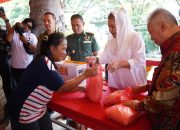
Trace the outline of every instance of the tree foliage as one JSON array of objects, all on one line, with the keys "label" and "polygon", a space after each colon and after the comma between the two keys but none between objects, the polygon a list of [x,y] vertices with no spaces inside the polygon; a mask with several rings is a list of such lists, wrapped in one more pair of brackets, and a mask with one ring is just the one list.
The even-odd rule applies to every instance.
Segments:
[{"label": "tree foliage", "polygon": [[[146,28],[146,19],[148,10],[153,6],[157,5],[161,5],[164,1],[165,0],[141,0],[143,1],[137,0],[124,0],[123,2],[120,0],[91,0],[87,1],[81,0],[68,0],[66,1],[64,0],[65,3],[63,3],[65,8],[65,12],[78,13],[86,17],[91,17],[90,23],[95,25],[98,28],[104,28],[107,24],[107,17],[110,12],[111,11],[115,10],[121,6],[122,3],[125,7],[128,7],[128,12],[131,18],[132,22],[135,27],[136,30],[142,33],[145,42],[146,48],[146,52],[148,53],[152,51],[158,50],[158,47],[155,46],[151,40]],[[92,14],[92,15],[87,16],[86,13],[87,15],[90,10]],[[91,9],[96,9],[96,11],[95,11]]]},{"label": "tree foliage", "polygon": [[177,3],[180,7],[180,0],[176,0]]},{"label": "tree foliage", "polygon": [[[110,12],[120,7],[122,3],[126,9],[127,9],[130,16],[132,22],[136,30],[142,33],[146,46],[146,52],[150,52],[154,50],[158,50],[158,48],[153,44],[147,31],[146,24],[146,20],[150,9],[153,8],[163,5],[166,1],[174,2],[178,5],[180,6],[180,0],[59,0],[59,2],[64,11],[65,16],[69,21],[70,16],[75,13],[79,13],[79,14],[83,15],[84,18],[89,20],[89,23],[94,25],[96,28],[101,29],[105,31],[107,31],[107,17]],[[23,20],[24,18],[29,16],[29,0],[21,0],[19,3],[19,0],[13,0],[10,5],[10,2],[6,2],[9,3],[5,6],[5,11],[7,11],[7,15],[11,22],[12,23],[14,24],[15,22]]]},{"label": "tree foliage", "polygon": [[[21,2],[18,1],[20,0],[12,0],[14,1],[10,1],[6,3],[3,3],[2,6],[4,7],[6,14],[9,19],[11,24],[14,24],[16,22],[20,22],[25,18],[29,17],[29,0],[21,0]],[[4,24],[2,20],[0,24],[2,24],[0,25]]]}]

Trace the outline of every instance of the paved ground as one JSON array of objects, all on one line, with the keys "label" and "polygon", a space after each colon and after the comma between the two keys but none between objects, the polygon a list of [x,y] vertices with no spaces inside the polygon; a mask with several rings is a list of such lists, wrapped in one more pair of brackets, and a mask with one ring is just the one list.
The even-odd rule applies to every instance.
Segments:
[{"label": "paved ground", "polygon": [[[66,129],[60,126],[53,123],[53,130],[66,130]],[[56,118],[60,116],[60,114],[55,112],[51,115],[52,118]],[[64,123],[66,123],[66,120],[59,119],[58,121],[60,121]],[[11,130],[10,123],[9,126],[5,129],[7,130]],[[89,129],[87,130],[93,130],[91,129],[87,128]]]}]

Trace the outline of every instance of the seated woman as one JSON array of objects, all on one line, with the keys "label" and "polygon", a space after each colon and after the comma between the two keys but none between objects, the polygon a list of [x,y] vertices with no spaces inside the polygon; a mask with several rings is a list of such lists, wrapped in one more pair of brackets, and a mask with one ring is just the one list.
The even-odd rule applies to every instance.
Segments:
[{"label": "seated woman", "polygon": [[53,91],[63,92],[82,91],[85,89],[77,86],[84,80],[89,77],[97,75],[97,68],[92,69],[88,69],[80,76],[68,81],[63,81],[63,80],[57,71],[57,67],[55,62],[60,61],[65,59],[66,55],[66,41],[64,35],[61,33],[54,33],[44,38],[42,42],[40,52],[30,64],[25,71],[22,76],[20,80],[19,85],[13,92],[8,101],[7,106],[10,118],[12,130],[52,130],[52,124],[49,115],[47,111],[47,104],[53,96]]}]

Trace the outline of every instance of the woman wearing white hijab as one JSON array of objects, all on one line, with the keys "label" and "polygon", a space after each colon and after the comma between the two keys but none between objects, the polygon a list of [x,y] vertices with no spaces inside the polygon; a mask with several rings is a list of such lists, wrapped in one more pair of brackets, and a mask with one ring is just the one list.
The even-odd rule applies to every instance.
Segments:
[{"label": "woman wearing white hijab", "polygon": [[135,32],[133,28],[129,18],[126,11],[122,8],[114,13],[110,13],[108,17],[108,22],[109,30],[112,35],[108,41],[104,50],[100,58],[99,59],[100,64],[107,64],[108,62],[108,85],[115,88],[122,89],[126,87],[132,87],[144,85],[146,84],[146,70],[145,47],[144,42],[141,35],[139,33]]}]

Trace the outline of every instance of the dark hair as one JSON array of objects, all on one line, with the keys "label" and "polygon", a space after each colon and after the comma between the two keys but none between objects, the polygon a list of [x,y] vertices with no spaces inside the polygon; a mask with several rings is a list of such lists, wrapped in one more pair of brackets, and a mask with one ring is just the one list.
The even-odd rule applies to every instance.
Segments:
[{"label": "dark hair", "polygon": [[108,15],[108,19],[115,19],[115,17],[113,13],[111,13]]},{"label": "dark hair", "polygon": [[71,16],[71,20],[75,19],[79,19],[83,22],[84,21],[82,16],[79,14],[75,14]]},{"label": "dark hair", "polygon": [[35,27],[35,23],[33,19],[29,18],[26,18],[21,22],[26,25],[29,21],[30,22],[32,23],[32,27],[29,29],[34,29]]},{"label": "dark hair", "polygon": [[43,56],[47,56],[51,61],[57,70],[57,67],[55,63],[54,62],[54,58],[53,60],[52,54],[50,50],[50,46],[55,46],[55,47],[61,44],[65,39],[65,38],[64,34],[59,32],[55,32],[55,33],[48,35],[50,36],[45,36],[40,45],[40,52],[36,55],[35,59],[36,61],[38,60]]},{"label": "dark hair", "polygon": [[51,15],[55,21],[56,19],[55,15],[51,12],[47,12],[43,15],[45,16],[46,15]]}]

